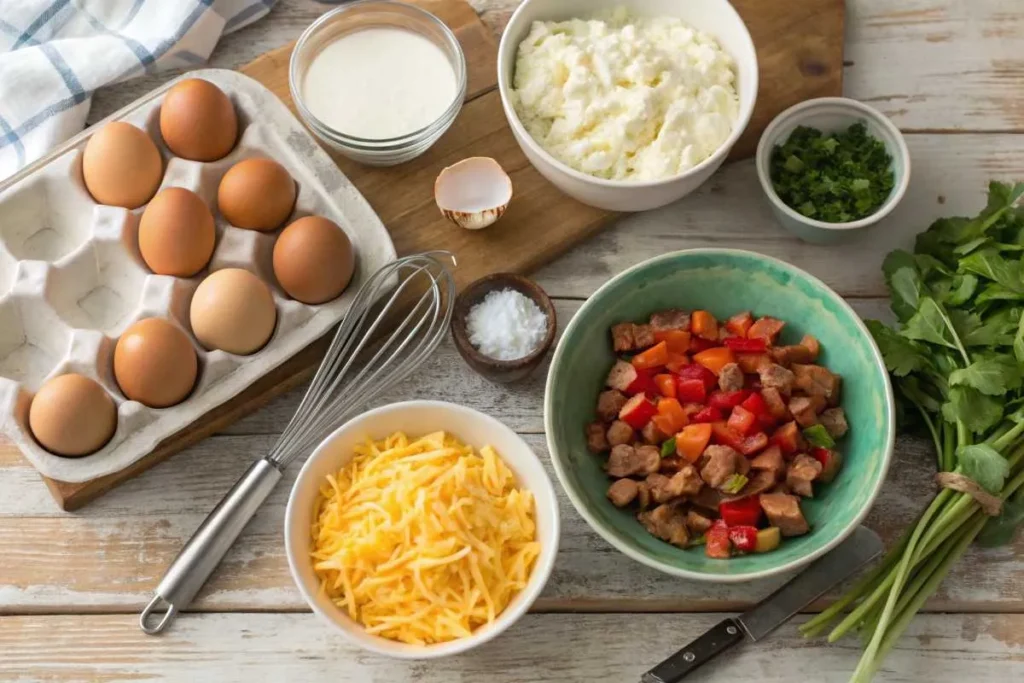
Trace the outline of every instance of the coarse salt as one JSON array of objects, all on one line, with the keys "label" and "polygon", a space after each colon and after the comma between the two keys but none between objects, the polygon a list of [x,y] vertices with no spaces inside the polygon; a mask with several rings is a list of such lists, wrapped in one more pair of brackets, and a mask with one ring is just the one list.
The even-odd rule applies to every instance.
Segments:
[{"label": "coarse salt", "polygon": [[484,355],[502,361],[515,360],[526,356],[539,347],[545,336],[547,327],[547,317],[534,300],[513,288],[488,292],[482,301],[472,307],[467,316],[466,324],[470,342]]}]

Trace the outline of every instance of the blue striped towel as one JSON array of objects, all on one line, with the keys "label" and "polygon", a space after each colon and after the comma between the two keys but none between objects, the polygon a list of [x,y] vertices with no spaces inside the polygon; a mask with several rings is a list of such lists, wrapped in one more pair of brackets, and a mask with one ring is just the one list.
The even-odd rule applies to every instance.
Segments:
[{"label": "blue striped towel", "polygon": [[265,15],[276,0],[0,0],[0,180],[83,129],[89,109],[92,93],[102,86],[160,70],[193,66],[206,61],[221,35],[242,27]]}]

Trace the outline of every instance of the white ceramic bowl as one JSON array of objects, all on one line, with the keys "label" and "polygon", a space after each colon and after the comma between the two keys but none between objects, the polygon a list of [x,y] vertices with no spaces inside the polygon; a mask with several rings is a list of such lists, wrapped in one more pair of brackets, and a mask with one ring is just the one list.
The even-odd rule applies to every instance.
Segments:
[{"label": "white ceramic bowl", "polygon": [[[545,586],[554,564],[559,542],[559,511],[554,489],[539,458],[517,434],[496,419],[469,408],[437,401],[410,401],[389,405],[369,411],[341,426],[317,448],[303,466],[291,491],[287,506],[284,530],[287,557],[292,576],[303,596],[314,612],[336,628],[347,640],[369,651],[400,659],[431,659],[461,653],[492,639],[509,627],[526,612]],[[441,644],[418,646],[402,643],[366,633],[363,627],[319,593],[319,583],[309,558],[311,546],[310,530],[315,499],[327,475],[338,471],[352,456],[354,446],[367,438],[381,439],[397,431],[418,436],[440,430],[450,432],[465,443],[478,447],[491,444],[516,477],[519,483],[534,494],[538,541],[542,548],[527,585],[492,623],[477,629],[471,636]]]},{"label": "white ceramic bowl", "polygon": [[[725,0],[524,0],[512,16],[501,38],[498,53],[498,84],[504,111],[516,140],[531,164],[546,178],[566,194],[588,205],[615,211],[642,211],[666,205],[693,192],[719,168],[749,122],[756,99],[758,87],[758,64],[754,46],[747,28],[731,4]],[[519,44],[527,36],[534,21],[550,21],[592,17],[596,11],[625,6],[634,13],[645,16],[676,16],[698,29],[712,35],[735,60],[740,108],[737,123],[725,143],[710,157],[686,172],[663,180],[646,182],[601,179],[578,171],[561,162],[543,149],[526,130],[510,102],[513,74]]]},{"label": "white ceramic bowl", "polygon": [[[759,181],[780,224],[801,239],[816,243],[833,243],[851,235],[858,230],[875,225],[895,208],[904,195],[909,184],[911,165],[909,152],[902,134],[888,118],[870,106],[849,98],[834,97],[808,100],[793,106],[779,114],[769,125],[761,136],[756,153],[756,165]],[[860,220],[843,223],[830,223],[808,218],[786,205],[775,192],[770,175],[770,160],[773,147],[784,143],[798,126],[809,126],[828,133],[844,130],[858,121],[863,121],[869,134],[882,142],[891,158],[894,175],[894,186],[888,198],[876,212]]]}]

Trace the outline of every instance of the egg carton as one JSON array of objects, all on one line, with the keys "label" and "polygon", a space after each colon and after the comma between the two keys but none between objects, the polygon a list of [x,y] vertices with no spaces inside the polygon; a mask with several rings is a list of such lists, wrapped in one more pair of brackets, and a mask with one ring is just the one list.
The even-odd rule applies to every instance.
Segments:
[{"label": "egg carton", "polygon": [[[234,71],[212,69],[192,72],[182,77],[206,79],[221,88],[233,101],[239,118],[239,140],[225,159],[205,164],[174,157],[162,142],[158,120],[162,96],[174,81],[99,123],[0,186],[0,409],[4,432],[44,476],[67,482],[82,482],[122,470],[215,407],[227,401],[325,333],[343,317],[363,280],[396,256],[389,234],[371,207],[281,101],[257,81]],[[216,248],[208,267],[194,278],[185,279],[153,274],[145,265],[138,250],[137,229],[143,207],[133,210],[96,204],[86,189],[82,177],[82,153],[89,136],[110,120],[125,120],[147,131],[161,150],[166,170],[160,187],[179,186],[195,191],[210,207],[216,222]],[[309,214],[323,215],[344,228],[356,250],[356,272],[343,296],[315,307],[288,298],[272,274],[272,250],[276,235],[231,227],[216,211],[216,192],[221,177],[236,161],[255,156],[271,157],[288,169],[298,186],[296,205],[288,222]],[[112,355],[119,335],[134,322],[152,316],[167,318],[188,334],[198,354],[200,371],[196,386],[184,403],[155,410],[125,397],[113,376]],[[207,273],[230,267],[244,268],[259,276],[273,291],[277,312],[277,326],[266,347],[248,357],[203,349],[190,330],[189,307],[192,294]],[[50,454],[33,439],[27,424],[32,394],[49,378],[70,372],[80,373],[101,383],[117,404],[118,422],[115,434],[103,450],[77,459]]]}]

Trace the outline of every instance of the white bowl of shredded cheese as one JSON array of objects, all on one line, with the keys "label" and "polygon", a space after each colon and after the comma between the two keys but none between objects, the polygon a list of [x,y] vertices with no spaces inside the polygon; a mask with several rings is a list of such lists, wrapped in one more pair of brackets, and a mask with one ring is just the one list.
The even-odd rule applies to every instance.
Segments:
[{"label": "white bowl of shredded cheese", "polygon": [[460,653],[492,639],[521,617],[541,592],[552,570],[558,546],[559,516],[555,490],[539,458],[518,435],[498,420],[466,407],[435,401],[409,401],[376,408],[342,425],[315,450],[301,470],[289,496],[284,529],[287,556],[294,581],[315,613],[337,628],[351,642],[375,653],[403,659],[429,659]]},{"label": "white bowl of shredded cheese", "polygon": [[665,205],[694,191],[721,165],[749,122],[757,95],[758,69],[754,44],[741,18],[726,0],[525,0],[513,14],[502,36],[498,57],[498,81],[503,107],[516,141],[535,168],[565,193],[589,205],[616,211],[646,210]]}]

